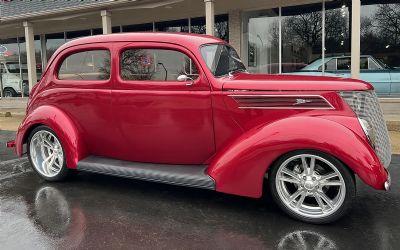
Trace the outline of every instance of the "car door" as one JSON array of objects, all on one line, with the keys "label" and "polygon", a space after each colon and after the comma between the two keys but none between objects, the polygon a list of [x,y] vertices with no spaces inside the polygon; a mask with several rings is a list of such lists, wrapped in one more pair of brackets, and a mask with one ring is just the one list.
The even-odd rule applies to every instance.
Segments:
[{"label": "car door", "polygon": [[111,61],[112,44],[99,43],[71,47],[58,54],[54,62],[57,65],[51,66],[49,74],[53,77],[46,77],[51,81],[48,86],[54,86],[46,94],[46,104],[54,106],[66,113],[74,123],[82,136],[90,154],[108,157],[112,157],[114,153],[116,139],[112,117],[113,111],[111,106],[112,72],[110,69]]},{"label": "car door", "polygon": [[[203,164],[214,154],[215,150],[210,85],[199,64],[191,53],[184,47],[172,44],[160,43],[119,43],[116,56],[118,60],[118,74],[112,96],[116,122],[121,140],[121,145],[119,149],[119,158],[131,161],[174,164]],[[183,82],[178,80],[179,75],[185,75],[193,79]]]},{"label": "car door", "polygon": [[373,58],[369,57],[361,57],[360,62],[360,79],[370,83],[374,86],[376,93],[382,95],[390,95],[390,88],[391,82],[390,71],[381,67]]},{"label": "car door", "polygon": [[397,96],[399,96],[400,94],[400,68],[390,69],[391,84],[390,89],[390,95]]}]

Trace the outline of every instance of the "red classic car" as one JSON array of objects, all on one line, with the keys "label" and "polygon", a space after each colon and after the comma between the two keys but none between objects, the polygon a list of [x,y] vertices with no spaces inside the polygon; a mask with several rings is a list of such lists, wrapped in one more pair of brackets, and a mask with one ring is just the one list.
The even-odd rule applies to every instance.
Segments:
[{"label": "red classic car", "polygon": [[390,176],[387,169],[392,158],[388,135],[377,97],[371,85],[357,80],[310,76],[249,74],[234,49],[220,39],[208,36],[166,33],[127,33],[90,37],[73,40],[60,47],[50,60],[41,80],[33,89],[29,98],[26,117],[20,126],[15,140],[8,143],[9,148],[15,146],[18,156],[24,155],[24,144],[33,169],[43,178],[50,181],[62,180],[75,170],[92,172],[157,182],[208,189],[230,194],[258,198],[262,196],[263,186],[268,185],[274,200],[287,213],[294,218],[311,223],[326,223],[336,220],[349,210],[355,197],[355,175],[375,189],[389,190]]}]

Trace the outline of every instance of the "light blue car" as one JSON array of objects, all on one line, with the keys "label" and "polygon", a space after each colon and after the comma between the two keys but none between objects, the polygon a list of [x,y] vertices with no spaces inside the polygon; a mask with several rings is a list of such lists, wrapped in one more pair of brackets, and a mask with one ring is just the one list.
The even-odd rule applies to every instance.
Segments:
[{"label": "light blue car", "polygon": [[[370,83],[373,85],[378,95],[383,96],[400,96],[400,68],[391,68],[380,61],[371,56],[365,55],[367,56],[361,56],[360,61],[360,79]],[[351,56],[338,56],[336,57],[325,57],[325,76],[332,76],[350,78],[351,76]],[[317,59],[315,61],[298,71],[289,73],[289,74],[310,75],[322,75],[322,59]]]}]

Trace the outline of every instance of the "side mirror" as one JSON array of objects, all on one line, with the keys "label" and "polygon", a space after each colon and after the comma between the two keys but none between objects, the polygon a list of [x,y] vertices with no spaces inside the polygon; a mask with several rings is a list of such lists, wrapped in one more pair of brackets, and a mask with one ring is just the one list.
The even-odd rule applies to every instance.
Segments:
[{"label": "side mirror", "polygon": [[193,85],[194,80],[190,77],[186,75],[179,75],[177,79],[180,82],[187,82],[186,85],[186,86],[190,86]]}]

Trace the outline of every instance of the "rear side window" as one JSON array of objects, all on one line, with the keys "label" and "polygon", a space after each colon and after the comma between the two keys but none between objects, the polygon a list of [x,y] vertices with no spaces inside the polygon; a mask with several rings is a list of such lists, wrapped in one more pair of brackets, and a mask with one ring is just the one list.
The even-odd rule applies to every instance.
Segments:
[{"label": "rear side window", "polygon": [[129,49],[122,52],[120,58],[120,72],[121,78],[125,80],[158,81],[177,81],[178,76],[182,75],[186,75],[194,79],[198,78],[199,72],[194,62],[185,54],[178,51],[165,49]]},{"label": "rear side window", "polygon": [[110,52],[107,50],[92,50],[88,51],[85,51],[72,54],[65,58],[62,64],[59,69],[58,74],[58,79],[63,80],[83,80],[87,81],[102,80],[106,80],[110,78]]},{"label": "rear side window", "polygon": [[351,59],[349,58],[341,58],[337,59],[337,69],[340,70],[350,70],[351,68]]},{"label": "rear side window", "polygon": [[[330,71],[338,70],[336,68],[336,59],[333,59],[329,60],[329,61],[325,63],[325,70]],[[318,69],[318,70],[322,70],[322,66],[321,65]]]}]

